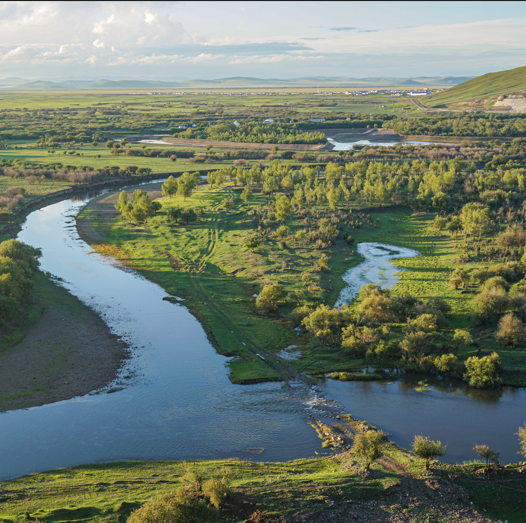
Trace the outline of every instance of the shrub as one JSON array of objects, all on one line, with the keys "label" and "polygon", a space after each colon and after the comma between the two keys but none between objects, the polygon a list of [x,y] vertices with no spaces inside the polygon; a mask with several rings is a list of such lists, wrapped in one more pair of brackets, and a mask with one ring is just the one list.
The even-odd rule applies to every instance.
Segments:
[{"label": "shrub", "polygon": [[359,314],[372,321],[381,322],[388,322],[394,320],[393,302],[389,296],[389,290],[381,289],[378,285],[372,284],[368,284],[361,287],[358,297],[360,301],[356,309]]},{"label": "shrub", "polygon": [[450,354],[444,354],[435,358],[434,363],[435,368],[440,372],[456,377],[461,378],[465,368],[464,364],[458,360],[457,356]]},{"label": "shrub", "polygon": [[279,284],[271,284],[264,287],[256,300],[256,307],[262,310],[267,313],[274,312],[278,307],[284,300],[283,286]]},{"label": "shrub", "polygon": [[490,290],[480,293],[475,299],[473,308],[479,323],[488,323],[496,320],[501,314],[505,312],[509,305],[509,299],[505,290],[500,287],[496,287]]},{"label": "shrub", "polygon": [[472,343],[473,339],[469,331],[460,329],[456,329],[453,336],[453,340],[455,341],[458,346],[466,346]]},{"label": "shrub", "polygon": [[211,508],[202,500],[196,500],[180,489],[174,494],[163,495],[148,502],[138,509],[132,512],[127,521],[129,523],[212,523],[217,521],[218,517],[217,511]]},{"label": "shrub", "polygon": [[495,465],[499,465],[499,461],[500,453],[494,451],[490,449],[488,445],[476,445],[473,449],[478,455],[486,461],[486,466],[488,466],[490,461]]},{"label": "shrub", "polygon": [[470,386],[473,386],[479,388],[493,388],[499,386],[501,382],[499,375],[502,365],[499,357],[497,353],[492,353],[491,355],[480,358],[475,356],[470,358],[465,362],[466,368],[466,372],[463,377],[465,381],[468,381]]},{"label": "shrub", "polygon": [[341,339],[342,328],[349,318],[346,312],[326,305],[321,305],[303,320],[303,325],[326,345],[335,345],[339,343]]},{"label": "shrub", "polygon": [[519,442],[521,450],[522,455],[526,458],[526,423],[523,427],[519,427],[517,435],[519,436]]},{"label": "shrub", "polygon": [[352,450],[353,457],[364,465],[364,470],[368,470],[373,463],[383,455],[383,450],[386,439],[386,435],[382,431],[368,430],[369,431],[360,432],[355,435]]},{"label": "shrub", "polygon": [[408,321],[407,332],[422,332],[429,333],[437,331],[437,319],[435,315],[431,314],[420,314],[417,318]]},{"label": "shrub", "polygon": [[422,332],[408,332],[400,344],[400,348],[405,357],[410,360],[414,360],[430,351],[432,347],[432,338],[430,334]]},{"label": "shrub", "polygon": [[526,336],[526,330],[523,322],[512,313],[508,313],[501,318],[498,325],[498,329],[495,335],[496,338],[504,342],[509,346],[514,346],[523,341]]},{"label": "shrub", "polygon": [[501,288],[507,291],[509,289],[509,285],[507,281],[501,276],[493,276],[486,280],[481,287],[483,291],[489,291],[495,288]]},{"label": "shrub", "polygon": [[446,446],[442,445],[440,441],[433,441],[429,439],[429,437],[420,436],[416,435],[412,444],[412,451],[415,456],[425,460],[424,470],[429,471],[430,460],[446,455]]}]

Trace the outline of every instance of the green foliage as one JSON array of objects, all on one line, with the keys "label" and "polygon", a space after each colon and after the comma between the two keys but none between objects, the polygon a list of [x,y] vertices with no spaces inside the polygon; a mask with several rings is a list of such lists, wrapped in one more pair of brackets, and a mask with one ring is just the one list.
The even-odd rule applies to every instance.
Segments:
[{"label": "green foliage", "polygon": [[153,499],[145,504],[140,508],[132,512],[128,519],[128,523],[213,523],[218,520],[218,515],[216,511],[208,506],[204,501],[199,499],[195,500],[182,490],[178,490],[173,494],[167,494]]},{"label": "green foliage", "polygon": [[167,195],[171,197],[178,192],[178,185],[173,176],[170,175],[167,180],[163,183],[162,187],[162,191],[163,195]]},{"label": "green foliage", "polygon": [[466,368],[466,372],[464,375],[464,380],[469,382],[469,385],[478,388],[494,388],[500,386],[501,382],[499,374],[502,367],[501,361],[497,353],[491,353],[493,354],[480,358],[475,356],[468,358],[465,364]]},{"label": "green foliage", "polygon": [[479,456],[485,460],[487,467],[490,461],[495,465],[499,465],[499,461],[500,453],[497,451],[492,451],[488,445],[476,445],[473,449]]},{"label": "green foliage", "polygon": [[508,313],[501,318],[498,325],[498,329],[495,335],[497,339],[498,339],[513,347],[522,342],[526,336],[526,329],[522,321],[512,313]]},{"label": "green foliage", "polygon": [[41,251],[16,240],[8,240],[0,243],[0,325],[5,326],[8,322],[14,318],[25,300],[29,297],[33,284],[31,278],[32,274],[38,268],[38,259],[41,255]]},{"label": "green foliage", "polygon": [[320,339],[324,344],[333,345],[340,343],[342,329],[349,320],[348,312],[342,310],[331,308],[326,305],[320,305],[308,316],[302,322],[306,329]]},{"label": "green foliage", "polygon": [[257,233],[251,233],[253,234],[249,234],[244,237],[243,242],[244,246],[251,250],[252,252],[260,246],[263,240],[263,238]]},{"label": "green foliage", "polygon": [[521,450],[522,455],[526,458],[526,423],[523,427],[519,427],[518,429],[518,433],[517,434],[519,438],[519,442]]},{"label": "green foliage", "polygon": [[452,377],[457,378],[461,378],[465,370],[465,365],[460,361],[456,355],[450,353],[435,357],[434,364],[438,372],[443,373]]},{"label": "green foliage", "polygon": [[256,307],[266,313],[270,313],[275,311],[281,303],[283,303],[285,296],[282,285],[278,284],[271,284],[264,287],[256,300]]},{"label": "green foliage", "polygon": [[442,445],[440,441],[432,441],[429,437],[420,435],[415,435],[412,445],[412,452],[417,457],[425,460],[424,471],[429,470],[430,461],[437,458],[446,455],[446,446]]},{"label": "green foliage", "polygon": [[381,431],[372,430],[368,430],[357,433],[354,437],[352,452],[355,459],[363,464],[365,470],[369,470],[370,466],[383,455],[386,438],[385,434]]}]

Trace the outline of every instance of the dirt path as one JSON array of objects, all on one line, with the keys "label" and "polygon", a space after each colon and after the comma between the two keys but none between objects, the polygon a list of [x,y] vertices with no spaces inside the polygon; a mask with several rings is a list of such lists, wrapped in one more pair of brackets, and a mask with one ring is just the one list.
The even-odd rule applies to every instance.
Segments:
[{"label": "dirt path", "polygon": [[23,331],[24,337],[18,344],[0,350],[0,412],[52,403],[83,395],[106,386],[116,378],[118,371],[128,356],[128,347],[113,334],[99,316],[64,289],[48,280],[44,274],[38,273],[35,278],[34,305],[37,309],[45,308],[45,312],[34,325]]}]

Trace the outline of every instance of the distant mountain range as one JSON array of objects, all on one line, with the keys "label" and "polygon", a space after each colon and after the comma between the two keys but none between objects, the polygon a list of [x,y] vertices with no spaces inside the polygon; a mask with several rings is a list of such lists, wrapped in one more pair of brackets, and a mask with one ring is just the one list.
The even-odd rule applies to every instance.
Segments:
[{"label": "distant mountain range", "polygon": [[212,89],[304,87],[338,88],[385,87],[411,87],[457,85],[472,77],[462,77],[444,76],[437,77],[396,78],[386,77],[376,78],[310,77],[291,79],[265,79],[245,77],[234,77],[211,80],[193,80],[175,81],[165,80],[161,81],[138,79],[90,79],[86,78],[74,79],[48,79],[30,80],[17,77],[11,77],[0,80],[0,90],[80,90],[163,89],[176,89],[180,90],[201,88]]}]

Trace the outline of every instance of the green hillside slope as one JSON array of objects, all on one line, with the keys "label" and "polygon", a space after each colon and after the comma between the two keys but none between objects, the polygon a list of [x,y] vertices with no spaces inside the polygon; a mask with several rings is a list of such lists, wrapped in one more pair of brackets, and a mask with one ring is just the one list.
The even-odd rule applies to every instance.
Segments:
[{"label": "green hillside slope", "polygon": [[496,98],[501,95],[523,90],[526,90],[526,66],[494,73],[489,73],[462,83],[444,91],[436,94],[430,95],[421,100],[422,104],[428,107],[435,107],[439,105],[467,102],[481,99]]}]

